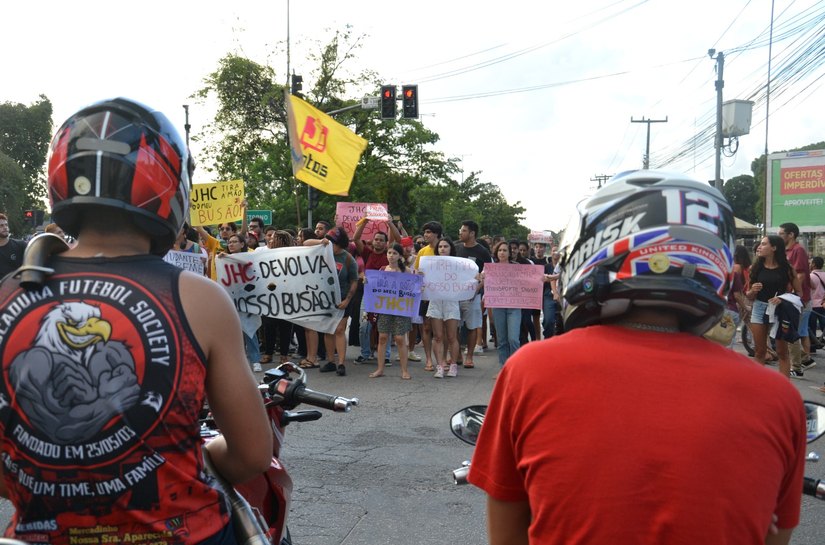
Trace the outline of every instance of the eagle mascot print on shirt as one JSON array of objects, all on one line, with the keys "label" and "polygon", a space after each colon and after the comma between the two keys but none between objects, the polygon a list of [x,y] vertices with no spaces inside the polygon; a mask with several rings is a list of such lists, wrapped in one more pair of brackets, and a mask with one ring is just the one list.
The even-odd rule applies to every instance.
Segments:
[{"label": "eagle mascot print on shirt", "polygon": [[42,319],[33,347],[17,355],[9,367],[10,382],[17,393],[17,401],[34,426],[56,443],[65,444],[88,440],[96,435],[104,425],[116,415],[129,409],[139,400],[140,392],[134,360],[125,343],[112,339],[112,325],[102,317],[100,307],[83,302],[56,304]]}]

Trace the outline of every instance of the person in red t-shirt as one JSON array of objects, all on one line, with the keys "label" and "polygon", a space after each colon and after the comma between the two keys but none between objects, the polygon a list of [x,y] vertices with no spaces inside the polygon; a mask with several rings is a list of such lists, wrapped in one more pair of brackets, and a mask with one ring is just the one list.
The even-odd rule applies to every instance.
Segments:
[{"label": "person in red t-shirt", "polygon": [[[511,357],[497,379],[470,468],[469,481],[488,493],[488,538],[491,544],[588,544],[617,543],[687,545],[702,543],[787,544],[799,520],[806,435],[805,413],[799,392],[783,376],[700,336],[722,317],[731,271],[735,228],[731,209],[721,193],[705,184],[672,173],[641,171],[616,176],[580,208],[580,224],[566,230],[561,268],[564,335],[528,344]],[[742,458],[743,451],[759,454]]]},{"label": "person in red t-shirt", "polygon": [[791,378],[803,378],[803,371],[816,365],[810,354],[810,341],[808,335],[808,326],[812,309],[810,275],[810,261],[807,251],[798,243],[799,227],[791,222],[780,225],[778,235],[784,240],[787,260],[795,270],[796,276],[801,286],[800,297],[803,305],[798,332],[800,339],[793,343],[789,344],[789,348],[791,364]]},{"label": "person in red t-shirt", "polygon": [[[353,236],[353,241],[364,262],[364,270],[380,270],[388,265],[387,252],[389,240],[400,241],[402,236],[392,221],[386,222],[389,227],[390,235],[383,231],[379,230],[374,233],[371,246],[366,244],[362,240],[363,231],[370,220],[365,215],[356,224],[356,230]],[[370,320],[367,316],[362,302],[359,314],[360,319],[359,326],[360,355],[355,359],[355,363],[363,363],[372,359],[371,340],[374,320]],[[386,361],[390,360],[390,344],[388,341],[386,351]],[[363,278],[359,280],[363,283]]]}]

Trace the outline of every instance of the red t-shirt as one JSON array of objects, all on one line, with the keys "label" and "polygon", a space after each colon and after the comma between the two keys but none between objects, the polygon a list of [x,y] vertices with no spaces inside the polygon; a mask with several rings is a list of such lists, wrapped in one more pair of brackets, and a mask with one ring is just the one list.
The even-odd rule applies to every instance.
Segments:
[{"label": "red t-shirt", "polygon": [[810,301],[811,293],[811,288],[809,276],[810,271],[809,264],[809,257],[807,252],[801,245],[797,243],[790,249],[786,249],[786,256],[788,261],[794,269],[797,274],[803,275],[802,282],[802,293],[801,295],[802,303],[805,304]]},{"label": "red t-shirt", "polygon": [[616,326],[593,326],[524,346],[509,359],[498,378],[471,465],[469,480],[499,501],[529,501],[532,517],[529,533],[531,544],[632,543],[636,544],[763,543],[774,512],[780,528],[794,528],[799,522],[805,443],[805,415],[800,395],[786,378],[712,342],[685,333],[671,334],[632,330]]},{"label": "red t-shirt", "polygon": [[375,252],[366,245],[364,245],[361,254],[364,260],[365,265],[364,270],[379,270],[383,267],[388,265],[388,260],[386,252],[380,253]]}]

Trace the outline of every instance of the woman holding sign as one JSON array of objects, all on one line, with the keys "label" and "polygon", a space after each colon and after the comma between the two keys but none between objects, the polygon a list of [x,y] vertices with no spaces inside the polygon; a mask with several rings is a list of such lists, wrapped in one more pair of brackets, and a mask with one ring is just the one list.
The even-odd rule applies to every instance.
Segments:
[{"label": "woman holding sign", "polygon": [[[406,334],[411,330],[412,322],[410,317],[382,314],[378,313],[377,324],[379,335],[377,352],[378,362],[376,371],[370,374],[368,378],[376,378],[384,376],[386,349],[390,333],[394,337],[399,355],[401,371],[401,378],[407,380],[411,379],[408,369],[408,349],[406,341]],[[403,253],[403,249],[400,244],[394,243],[387,250],[388,265],[380,268],[381,271],[407,273],[407,267]]]},{"label": "woman holding sign", "polygon": [[[304,246],[332,243],[333,255],[338,273],[339,284],[342,302],[336,307],[341,310],[345,310],[356,292],[358,279],[358,267],[356,261],[347,250],[349,243],[349,238],[345,230],[339,225],[328,230],[323,239],[304,240]],[[327,355],[329,361],[320,368],[320,372],[336,372],[338,376],[346,376],[345,360],[347,340],[345,334],[348,318],[346,313],[339,322],[333,334],[325,334],[324,339]],[[312,350],[308,329],[307,336],[308,351]],[[337,355],[337,362],[332,361]]]},{"label": "woman holding sign", "polygon": [[[506,361],[520,346],[519,338],[521,322],[521,309],[515,308],[492,308],[493,317],[497,336],[497,344],[500,366],[504,365]],[[510,245],[504,240],[495,245],[493,255],[493,262],[516,265],[515,257],[511,252]]]},{"label": "woman holding sign", "polygon": [[[457,334],[460,317],[459,301],[439,300],[430,300],[426,316],[431,319],[433,340],[433,354],[436,361],[436,370],[433,378],[443,378],[445,374],[449,377],[456,377],[458,368],[457,363],[460,351]],[[456,248],[450,239],[443,237],[437,243],[436,251],[438,256],[456,256]],[[447,342],[445,351],[444,339],[445,334]]]}]

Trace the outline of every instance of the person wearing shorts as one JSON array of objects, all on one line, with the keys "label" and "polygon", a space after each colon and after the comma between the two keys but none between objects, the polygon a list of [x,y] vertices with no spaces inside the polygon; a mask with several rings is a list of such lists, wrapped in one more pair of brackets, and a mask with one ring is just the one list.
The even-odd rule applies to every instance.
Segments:
[{"label": "person wearing shorts", "polygon": [[[457,377],[457,362],[459,355],[458,326],[460,317],[459,302],[441,299],[430,300],[425,316],[430,319],[433,338],[433,356],[436,366],[434,378],[444,378],[446,372],[447,377]],[[455,257],[455,247],[450,239],[443,237],[437,242],[437,256]],[[446,336],[446,347],[444,340]]]},{"label": "person wearing shorts", "polygon": [[[376,371],[370,374],[368,378],[378,378],[384,376],[385,360],[385,349],[391,334],[395,340],[399,356],[402,379],[409,380],[411,377],[408,371],[408,349],[406,341],[406,335],[411,330],[412,322],[411,317],[384,314],[378,313],[376,325],[379,335],[377,352],[378,362]],[[408,272],[401,245],[395,242],[387,250],[388,266],[382,267],[382,271],[402,273]]]},{"label": "person wearing shorts", "polygon": [[[464,368],[474,368],[473,356],[482,322],[482,315],[481,294],[477,293],[473,299],[461,302],[460,306],[461,316],[461,321],[468,330],[467,339],[467,352],[464,362]],[[456,244],[456,256],[473,260],[479,268],[479,273],[483,272],[484,264],[491,261],[490,252],[482,245],[478,243],[476,239],[479,227],[475,221],[467,220],[463,221],[459,233],[460,242]]]}]

